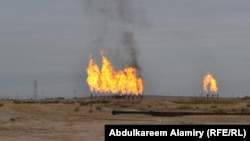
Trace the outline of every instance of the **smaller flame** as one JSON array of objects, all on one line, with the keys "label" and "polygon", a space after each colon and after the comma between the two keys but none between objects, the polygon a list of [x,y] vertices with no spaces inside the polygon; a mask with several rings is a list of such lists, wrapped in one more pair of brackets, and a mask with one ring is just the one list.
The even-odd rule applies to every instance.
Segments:
[{"label": "smaller flame", "polygon": [[203,84],[203,88],[206,93],[208,93],[210,91],[212,93],[216,94],[218,91],[217,82],[213,75],[214,74],[208,73],[205,77],[204,75]]}]

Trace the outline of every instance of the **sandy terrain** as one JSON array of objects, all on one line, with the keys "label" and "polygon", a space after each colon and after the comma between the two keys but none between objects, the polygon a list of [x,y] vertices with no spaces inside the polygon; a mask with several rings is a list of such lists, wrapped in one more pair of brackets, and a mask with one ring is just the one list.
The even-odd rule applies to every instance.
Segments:
[{"label": "sandy terrain", "polygon": [[210,112],[216,112],[221,113],[225,112],[246,113],[250,113],[250,99],[213,99],[208,100],[205,98],[201,99],[193,98],[180,98],[158,97],[145,97],[142,99],[104,99],[98,98],[93,99],[71,100],[64,100],[60,101],[56,100],[41,103],[37,102],[17,102],[4,100],[0,101],[0,125],[0,135],[1,141],[63,141],[82,141],[86,140],[93,141],[104,141],[104,125],[107,124],[250,124],[250,115],[195,115],[171,117],[163,117],[139,114],[124,114],[112,115],[112,110],[138,110],[147,111],[151,110],[158,111],[187,111]]}]

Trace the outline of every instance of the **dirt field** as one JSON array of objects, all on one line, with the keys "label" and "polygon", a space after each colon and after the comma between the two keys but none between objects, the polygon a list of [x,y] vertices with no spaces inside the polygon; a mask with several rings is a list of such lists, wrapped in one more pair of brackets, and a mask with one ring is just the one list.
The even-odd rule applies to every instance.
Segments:
[{"label": "dirt field", "polygon": [[124,114],[112,115],[112,110],[128,110],[151,111],[157,111],[161,112],[172,111],[212,112],[217,113],[226,113],[230,112],[235,113],[250,113],[250,99],[244,99],[240,98],[236,99],[231,99],[221,98],[217,99],[195,98],[161,97],[148,97],[129,99],[112,99],[108,97],[104,98],[68,100],[56,100],[33,102],[35,101],[14,101],[0,100],[0,135],[1,141],[63,141],[82,141],[86,140],[93,141],[104,141],[104,125],[107,124],[250,124],[250,115],[194,115],[169,117],[165,116],[153,116],[145,114]]}]

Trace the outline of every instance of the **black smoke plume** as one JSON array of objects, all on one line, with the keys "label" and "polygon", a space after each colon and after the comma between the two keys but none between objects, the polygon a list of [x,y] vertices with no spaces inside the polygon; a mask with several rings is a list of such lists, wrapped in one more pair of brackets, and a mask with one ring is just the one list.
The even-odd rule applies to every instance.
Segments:
[{"label": "black smoke plume", "polygon": [[136,68],[141,73],[141,68],[138,62],[138,50],[136,44],[135,34],[134,30],[143,26],[145,22],[144,13],[142,9],[136,8],[134,3],[130,0],[84,0],[84,8],[89,17],[93,31],[91,36],[92,40],[92,47],[97,48],[93,50],[105,50],[109,53],[110,52],[114,53],[112,62],[117,69],[121,69],[127,67],[132,67]]}]

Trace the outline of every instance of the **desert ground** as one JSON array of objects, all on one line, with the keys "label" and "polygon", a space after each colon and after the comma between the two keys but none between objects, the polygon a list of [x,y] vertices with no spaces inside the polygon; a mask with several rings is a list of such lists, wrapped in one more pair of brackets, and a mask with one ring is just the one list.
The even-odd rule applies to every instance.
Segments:
[{"label": "desert ground", "polygon": [[[141,98],[122,98],[100,97],[77,99],[30,100],[0,100],[0,135],[1,141],[82,141],[104,141],[104,126],[107,124],[184,124],[250,124],[250,97],[240,98],[220,98],[208,99],[205,97],[180,97],[144,96]],[[168,112],[184,111],[199,112],[226,113],[245,113],[242,115],[195,115],[173,116],[154,116],[147,114],[122,114],[112,115],[113,110],[149,111]]]}]

